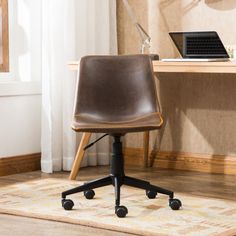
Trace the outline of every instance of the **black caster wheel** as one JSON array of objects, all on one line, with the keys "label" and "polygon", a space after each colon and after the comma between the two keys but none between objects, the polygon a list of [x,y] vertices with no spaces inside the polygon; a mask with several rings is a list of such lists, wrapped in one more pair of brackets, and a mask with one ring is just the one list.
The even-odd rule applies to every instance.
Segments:
[{"label": "black caster wheel", "polygon": [[74,205],[73,201],[69,199],[63,199],[62,202],[62,207],[66,210],[72,210],[72,209]]},{"label": "black caster wheel", "polygon": [[179,209],[182,205],[181,201],[178,199],[170,199],[169,202],[169,206],[170,206],[172,210],[179,210]]},{"label": "black caster wheel", "polygon": [[155,199],[157,195],[157,192],[149,190],[146,190],[146,196],[150,199]]},{"label": "black caster wheel", "polygon": [[120,218],[124,218],[128,213],[128,209],[124,206],[117,206],[115,209],[115,211],[116,215]]},{"label": "black caster wheel", "polygon": [[95,195],[95,192],[92,190],[86,190],[88,191],[84,191],[84,195],[86,198],[87,199],[93,199]]}]

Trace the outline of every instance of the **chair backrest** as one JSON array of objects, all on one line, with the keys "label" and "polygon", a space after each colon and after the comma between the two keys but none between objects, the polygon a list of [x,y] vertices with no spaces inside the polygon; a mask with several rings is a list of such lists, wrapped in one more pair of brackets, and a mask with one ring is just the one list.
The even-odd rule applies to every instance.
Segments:
[{"label": "chair backrest", "polygon": [[80,115],[89,116],[99,120],[117,122],[129,119],[134,119],[157,111],[157,98],[152,63],[148,55],[126,55],[124,56],[87,56],[82,58],[80,64],[80,69],[76,94],[74,116]]}]

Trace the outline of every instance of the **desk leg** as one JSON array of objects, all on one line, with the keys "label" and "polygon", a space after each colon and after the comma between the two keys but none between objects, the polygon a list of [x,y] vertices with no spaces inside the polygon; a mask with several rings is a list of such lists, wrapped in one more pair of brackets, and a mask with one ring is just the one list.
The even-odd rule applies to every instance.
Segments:
[{"label": "desk leg", "polygon": [[145,131],[147,132],[144,132],[143,137],[143,151],[144,149],[143,158],[143,167],[148,167],[148,163],[149,151],[149,131]]},{"label": "desk leg", "polygon": [[77,151],[73,165],[69,178],[71,180],[75,180],[80,168],[81,162],[83,158],[85,151],[83,149],[88,143],[90,139],[92,133],[83,133],[80,143],[80,144]]}]

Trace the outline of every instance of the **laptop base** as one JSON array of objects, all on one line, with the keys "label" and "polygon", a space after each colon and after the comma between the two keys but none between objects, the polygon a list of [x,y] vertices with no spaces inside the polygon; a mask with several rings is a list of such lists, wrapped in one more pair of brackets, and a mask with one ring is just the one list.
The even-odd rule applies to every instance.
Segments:
[{"label": "laptop base", "polygon": [[198,58],[167,58],[165,59],[161,59],[161,61],[168,62],[223,62],[230,61],[230,59],[228,58],[200,58],[202,59]]}]

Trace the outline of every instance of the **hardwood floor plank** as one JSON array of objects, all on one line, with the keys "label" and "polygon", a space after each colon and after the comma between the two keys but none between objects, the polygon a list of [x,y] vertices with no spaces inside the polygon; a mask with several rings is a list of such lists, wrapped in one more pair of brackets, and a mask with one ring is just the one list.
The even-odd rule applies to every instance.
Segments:
[{"label": "hardwood floor plank", "polygon": [[0,235],[5,236],[16,236],[18,235],[23,236],[27,236],[31,235],[36,236],[59,236],[63,235],[70,236],[93,236],[91,235],[102,236],[104,235],[109,236],[128,236],[132,234],[130,234],[117,232],[89,227],[58,222],[29,218],[16,216],[4,215],[0,215]]}]

